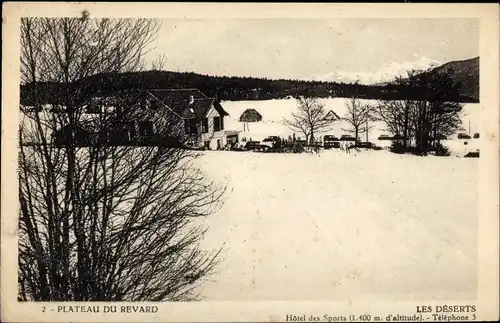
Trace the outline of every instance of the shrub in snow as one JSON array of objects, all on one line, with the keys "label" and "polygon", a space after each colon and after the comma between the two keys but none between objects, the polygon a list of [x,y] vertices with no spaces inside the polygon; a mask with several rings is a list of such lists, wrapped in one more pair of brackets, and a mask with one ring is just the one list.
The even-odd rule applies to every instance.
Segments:
[{"label": "shrub in snow", "polygon": [[407,151],[407,147],[406,147],[401,143],[397,141],[394,141],[391,145],[390,150],[391,152],[401,154],[405,153]]},{"label": "shrub in snow", "polygon": [[[390,148],[390,151],[394,153],[402,154],[407,153],[418,154],[416,148],[411,146],[405,146],[403,142],[401,141],[393,141]],[[427,153],[422,153],[419,155],[427,155]]]},{"label": "shrub in snow", "polygon": [[435,149],[435,155],[438,156],[450,156],[450,150],[445,146],[440,143],[437,143]]}]

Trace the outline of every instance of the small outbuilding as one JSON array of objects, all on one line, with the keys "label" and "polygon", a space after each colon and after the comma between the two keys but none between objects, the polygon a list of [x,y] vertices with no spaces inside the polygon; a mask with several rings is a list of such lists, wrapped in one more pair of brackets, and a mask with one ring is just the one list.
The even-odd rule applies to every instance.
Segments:
[{"label": "small outbuilding", "polygon": [[249,125],[247,125],[251,122],[258,122],[262,121],[262,116],[259,112],[254,109],[246,109],[241,115],[239,119],[239,122],[243,122],[244,126],[244,131],[249,129]]}]

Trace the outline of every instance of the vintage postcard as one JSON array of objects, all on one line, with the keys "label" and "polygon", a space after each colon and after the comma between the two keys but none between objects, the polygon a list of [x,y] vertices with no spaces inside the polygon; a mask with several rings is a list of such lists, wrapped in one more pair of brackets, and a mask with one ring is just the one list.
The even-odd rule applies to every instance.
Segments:
[{"label": "vintage postcard", "polygon": [[499,320],[499,8],[497,4],[482,4],[102,3],[9,3],[3,5],[2,79],[1,318],[2,322],[395,322]]}]

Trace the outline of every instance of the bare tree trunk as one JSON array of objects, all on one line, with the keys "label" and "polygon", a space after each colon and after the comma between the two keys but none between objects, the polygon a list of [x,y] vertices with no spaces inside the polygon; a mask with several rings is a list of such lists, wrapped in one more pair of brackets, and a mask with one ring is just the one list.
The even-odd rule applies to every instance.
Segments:
[{"label": "bare tree trunk", "polygon": [[[375,108],[370,105],[362,104],[358,98],[352,98],[347,104],[347,110],[343,119],[349,124],[350,128],[344,130],[354,134],[354,136],[356,143],[359,141],[360,133],[366,132],[367,135],[371,127],[368,127],[368,122],[373,119],[373,113]],[[365,126],[365,128],[362,127]]]},{"label": "bare tree trunk", "polygon": [[409,133],[408,129],[409,125],[409,107],[410,106],[406,105],[404,107],[404,120],[403,133],[404,139],[403,144],[405,149],[408,148],[408,139]]}]

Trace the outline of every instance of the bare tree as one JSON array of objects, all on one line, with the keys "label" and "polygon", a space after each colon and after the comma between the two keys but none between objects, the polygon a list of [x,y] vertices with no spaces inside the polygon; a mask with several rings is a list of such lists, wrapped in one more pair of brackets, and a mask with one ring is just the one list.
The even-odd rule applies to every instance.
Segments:
[{"label": "bare tree", "polygon": [[162,71],[165,66],[167,59],[166,53],[161,55],[159,55],[152,63],[152,70],[155,71]]},{"label": "bare tree", "polygon": [[384,123],[386,127],[386,130],[394,136],[401,136],[403,139],[403,146],[408,147],[412,133],[411,120],[413,108],[411,102],[407,102],[400,100],[395,100],[391,101],[379,101],[377,105],[374,108],[374,113],[376,120]]},{"label": "bare tree", "polygon": [[[402,138],[401,143],[405,150],[411,145],[414,132],[414,127],[415,121],[418,102],[411,100],[393,100],[385,101],[383,100],[378,102],[374,109],[374,118],[378,121],[383,122],[386,126],[386,130],[394,136]],[[407,77],[396,77],[393,86],[397,86],[400,88],[408,88],[408,81],[420,73],[422,71],[411,70],[407,72]]]},{"label": "bare tree", "polygon": [[[141,95],[131,91],[111,96],[88,86],[87,78],[102,73],[133,71],[143,68],[143,58],[159,27],[158,21],[147,19],[92,19],[84,18],[24,18],[21,22],[21,72],[23,85],[21,91],[22,116],[19,135],[19,269],[18,274],[19,300],[52,301],[132,301],[189,300],[198,297],[197,287],[214,271],[220,250],[203,250],[200,244],[206,230],[196,219],[213,213],[219,207],[224,189],[207,180],[193,165],[197,154],[157,143],[147,146],[149,134],[131,125],[154,118],[159,121],[156,131],[160,138],[176,138],[184,126],[172,115],[146,108],[150,103]],[[136,145],[119,145],[125,136]],[[90,107],[96,113],[88,114]]]},{"label": "bare tree", "polygon": [[284,118],[283,123],[293,131],[303,133],[309,143],[314,144],[315,140],[315,136],[317,133],[329,131],[331,129],[333,122],[327,118],[327,113],[324,108],[324,105],[320,103],[317,99],[308,97],[300,97],[298,100],[298,113],[292,113],[292,118],[290,119]]},{"label": "bare tree", "polygon": [[351,98],[346,104],[347,110],[343,119],[345,121],[349,124],[350,128],[342,130],[352,133],[354,133],[355,141],[358,142],[359,136],[361,134],[369,131],[373,127],[368,123],[373,120],[373,109],[371,105],[362,103],[358,98]]}]

